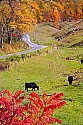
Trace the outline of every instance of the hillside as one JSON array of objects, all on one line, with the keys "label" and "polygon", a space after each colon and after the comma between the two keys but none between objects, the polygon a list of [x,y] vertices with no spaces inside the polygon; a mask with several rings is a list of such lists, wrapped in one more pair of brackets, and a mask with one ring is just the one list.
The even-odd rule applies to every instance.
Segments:
[{"label": "hillside", "polygon": [[73,45],[77,46],[75,45],[79,46],[83,46],[83,21],[79,20],[81,21],[76,21],[78,22],[74,21],[70,22],[67,21],[63,22],[62,21],[60,25],[61,29],[57,29],[53,27],[50,25],[41,25],[41,24],[37,27],[35,29],[33,34],[33,38],[35,39],[32,39],[36,41],[34,42],[42,43],[42,45],[44,40],[44,43],[45,44],[49,44],[46,42],[45,41],[47,41],[47,39],[52,39],[50,40],[54,39],[56,41],[54,41],[57,45],[62,46],[75,46]]}]

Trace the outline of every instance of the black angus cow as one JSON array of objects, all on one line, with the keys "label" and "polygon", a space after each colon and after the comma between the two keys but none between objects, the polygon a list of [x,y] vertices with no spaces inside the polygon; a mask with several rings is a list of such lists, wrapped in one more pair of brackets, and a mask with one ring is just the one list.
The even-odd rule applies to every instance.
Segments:
[{"label": "black angus cow", "polygon": [[28,82],[30,83],[25,83],[25,92],[27,90],[28,92],[28,88],[32,88],[32,90],[35,90],[36,87],[38,91],[39,90],[39,86],[36,86],[38,85],[34,82]]},{"label": "black angus cow", "polygon": [[72,84],[73,78],[74,77],[70,76],[68,77],[69,85]]}]

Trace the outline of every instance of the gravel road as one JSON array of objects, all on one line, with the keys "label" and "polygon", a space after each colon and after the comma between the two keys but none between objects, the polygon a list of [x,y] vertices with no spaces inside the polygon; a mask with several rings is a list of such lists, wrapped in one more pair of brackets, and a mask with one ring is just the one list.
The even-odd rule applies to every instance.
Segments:
[{"label": "gravel road", "polygon": [[47,47],[48,46],[34,44],[33,41],[32,43],[28,34],[24,33],[23,36],[22,40],[28,44],[26,45],[28,45],[33,48],[31,50],[27,50],[22,52],[18,52],[13,54],[4,55],[0,56],[0,60],[1,59],[7,58],[14,55],[19,55],[24,54],[38,50],[42,49]]}]

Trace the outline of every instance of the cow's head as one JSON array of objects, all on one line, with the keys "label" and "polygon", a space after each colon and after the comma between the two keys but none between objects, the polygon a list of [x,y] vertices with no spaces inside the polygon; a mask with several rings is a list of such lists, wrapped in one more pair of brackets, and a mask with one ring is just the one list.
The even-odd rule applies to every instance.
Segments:
[{"label": "cow's head", "polygon": [[37,90],[39,90],[39,86],[37,86]]}]

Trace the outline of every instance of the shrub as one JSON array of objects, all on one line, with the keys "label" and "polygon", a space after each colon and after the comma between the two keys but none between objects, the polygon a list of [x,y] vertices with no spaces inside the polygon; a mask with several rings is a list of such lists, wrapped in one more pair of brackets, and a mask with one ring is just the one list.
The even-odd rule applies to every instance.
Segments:
[{"label": "shrub", "polygon": [[20,56],[18,55],[15,55],[8,57],[7,60],[14,61],[19,61],[20,60]]},{"label": "shrub", "polygon": [[0,71],[3,70],[5,70],[9,68],[9,66],[10,66],[8,61],[4,61],[6,62],[0,62]]},{"label": "shrub", "polygon": [[17,91],[13,96],[12,92],[8,91],[9,90],[5,90],[1,92],[0,93],[0,124],[3,125],[48,125],[48,124],[57,122],[61,124],[61,120],[52,117],[54,110],[54,109],[59,108],[60,108],[65,104],[67,103],[65,101],[61,101],[61,97],[63,96],[63,93],[58,93],[60,94],[55,93],[49,98],[48,98],[46,93],[43,94],[42,99],[41,101],[41,99],[37,93],[33,92],[29,95],[28,99],[28,103],[23,105],[23,103],[22,102],[25,97],[25,92],[23,91]]}]

